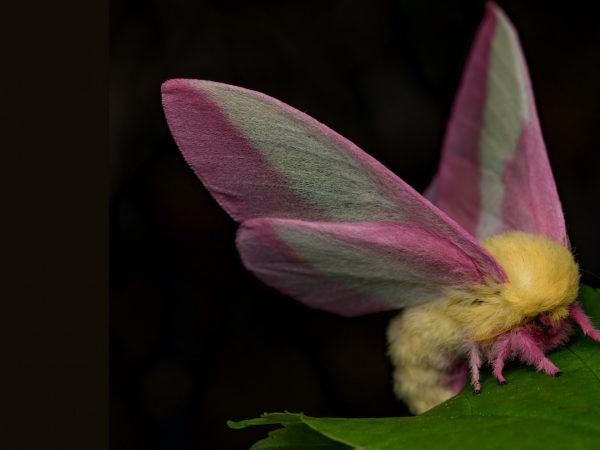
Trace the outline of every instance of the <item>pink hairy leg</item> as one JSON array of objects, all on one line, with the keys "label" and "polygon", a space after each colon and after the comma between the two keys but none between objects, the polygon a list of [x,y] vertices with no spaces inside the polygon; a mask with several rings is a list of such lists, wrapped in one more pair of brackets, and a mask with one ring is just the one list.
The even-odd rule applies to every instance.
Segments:
[{"label": "pink hairy leg", "polygon": [[481,366],[481,351],[479,346],[477,343],[473,343],[470,348],[470,359],[469,363],[471,372],[471,382],[473,386],[475,393],[479,394],[481,390],[479,375],[479,370]]},{"label": "pink hairy leg", "polygon": [[543,371],[547,374],[554,376],[560,374],[560,369],[555,366],[545,355],[539,345],[532,336],[529,330],[523,328],[515,331],[511,338],[511,345],[518,353],[523,361],[530,364],[535,365],[538,370]]},{"label": "pink hairy leg", "polygon": [[511,350],[511,340],[509,334],[504,334],[498,338],[494,346],[494,353],[496,353],[496,357],[493,363],[493,373],[495,377],[496,377],[500,384],[505,384],[506,380],[504,377],[502,372],[504,367],[505,362],[509,355]]},{"label": "pink hairy leg", "polygon": [[448,372],[448,375],[446,381],[446,385],[454,395],[457,395],[463,388],[467,382],[468,372],[468,366],[467,361],[463,360],[458,360],[453,364]]},{"label": "pink hairy leg", "polygon": [[558,321],[556,321],[546,314],[539,315],[539,320],[546,329],[542,332],[540,336],[542,347],[545,352],[555,349],[567,343],[572,329],[571,325],[571,321],[565,318]]},{"label": "pink hairy leg", "polygon": [[595,328],[590,319],[584,312],[579,304],[573,303],[570,307],[570,311],[571,315],[576,323],[580,326],[584,334],[591,337],[593,339],[600,342],[600,331]]}]

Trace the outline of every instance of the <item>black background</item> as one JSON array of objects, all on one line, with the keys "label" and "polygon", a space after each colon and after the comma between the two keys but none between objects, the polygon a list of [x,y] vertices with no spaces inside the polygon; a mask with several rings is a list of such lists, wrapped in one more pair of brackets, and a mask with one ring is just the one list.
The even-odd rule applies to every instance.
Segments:
[{"label": "black background", "polygon": [[[424,189],[435,172],[445,124],[469,46],[484,12],[483,1],[238,1],[124,0],[111,3],[110,186],[111,293],[110,314],[111,449],[243,449],[265,434],[266,429],[228,430],[225,420],[257,417],[261,412],[291,410],[319,416],[382,416],[407,414],[405,407],[393,398],[384,334],[389,313],[350,320],[311,310],[263,285],[242,267],[234,246],[236,225],[212,200],[180,155],[168,131],[160,104],[160,83],[172,77],[219,80],[264,92],[312,115],[358,145],[419,190]],[[519,31],[530,69],[540,117],[572,243],[588,284],[600,285],[598,222],[599,167],[597,132],[600,122],[600,35],[595,14],[583,3],[501,1],[503,7]]]}]

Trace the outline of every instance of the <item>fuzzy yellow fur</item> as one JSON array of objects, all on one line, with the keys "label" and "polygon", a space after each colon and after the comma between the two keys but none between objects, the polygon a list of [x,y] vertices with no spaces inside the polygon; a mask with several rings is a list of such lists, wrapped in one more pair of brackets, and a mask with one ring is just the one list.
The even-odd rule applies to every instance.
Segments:
[{"label": "fuzzy yellow fur", "polygon": [[397,396],[406,402],[413,413],[420,414],[455,395],[446,385],[448,371],[457,361],[466,357],[469,345],[475,341],[486,346],[498,335],[533,318],[541,313],[548,313],[557,320],[568,315],[568,306],[575,301],[579,282],[579,269],[572,255],[565,247],[542,236],[518,232],[509,232],[490,237],[481,243],[503,268],[508,278],[506,283],[499,284],[491,281],[465,290],[449,290],[445,296],[436,301],[406,308],[389,323],[388,331],[389,355],[395,367],[394,376],[394,389]]}]

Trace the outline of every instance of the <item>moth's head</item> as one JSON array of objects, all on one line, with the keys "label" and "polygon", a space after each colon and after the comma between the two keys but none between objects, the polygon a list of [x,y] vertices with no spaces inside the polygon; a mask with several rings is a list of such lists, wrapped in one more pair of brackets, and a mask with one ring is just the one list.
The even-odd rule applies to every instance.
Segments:
[{"label": "moth's head", "polygon": [[519,232],[507,232],[488,238],[481,243],[504,269],[508,279],[506,283],[498,284],[490,283],[486,285],[474,288],[468,299],[462,303],[465,325],[474,340],[481,341],[490,339],[514,327],[535,319],[542,314],[552,320],[557,321],[569,315],[569,305],[576,300],[579,282],[579,268],[570,251],[559,243],[550,240],[543,236]]}]

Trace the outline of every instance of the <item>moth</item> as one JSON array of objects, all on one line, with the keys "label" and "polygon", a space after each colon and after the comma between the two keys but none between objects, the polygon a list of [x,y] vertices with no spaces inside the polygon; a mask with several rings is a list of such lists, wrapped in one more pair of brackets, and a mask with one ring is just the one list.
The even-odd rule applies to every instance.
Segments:
[{"label": "moth", "polygon": [[545,354],[567,342],[574,322],[598,342],[600,335],[576,301],[580,274],[568,241],[564,217],[543,140],[525,60],[515,30],[503,12],[490,2],[469,56],[445,135],[439,170],[424,197],[357,146],[313,118],[265,94],[217,82],[183,79],[171,79],[162,85],[163,106],[170,130],[186,161],[223,209],[241,224],[235,239],[243,264],[262,281],[309,306],[348,317],[389,310],[400,310],[387,327],[388,352],[394,366],[394,392],[415,413],[421,413],[457,394],[470,379],[475,392],[480,391],[479,372],[483,364],[490,364],[498,381],[504,384],[503,368],[506,360],[518,359],[552,376],[560,371]]}]

